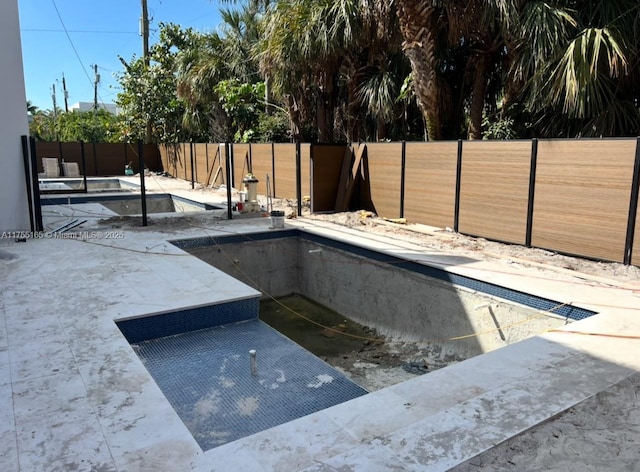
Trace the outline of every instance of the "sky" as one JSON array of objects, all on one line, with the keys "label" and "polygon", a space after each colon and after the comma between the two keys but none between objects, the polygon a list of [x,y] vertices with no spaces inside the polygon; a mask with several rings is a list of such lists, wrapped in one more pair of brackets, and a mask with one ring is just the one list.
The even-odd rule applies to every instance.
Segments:
[{"label": "sky", "polygon": [[[114,73],[123,71],[118,55],[128,61],[135,55],[142,56],[142,38],[139,34],[142,0],[18,0],[24,72],[27,98],[34,105],[44,110],[53,110],[52,89],[55,84],[58,107],[64,111],[63,74],[65,78],[69,107],[78,102],[94,102],[94,65],[98,66],[100,81],[98,88],[98,101],[102,103],[114,103],[119,89]],[[216,31],[221,23],[218,0],[147,0],[150,23],[150,46],[159,39],[158,24],[171,22],[203,32]],[[228,9],[229,3],[222,6]]]}]

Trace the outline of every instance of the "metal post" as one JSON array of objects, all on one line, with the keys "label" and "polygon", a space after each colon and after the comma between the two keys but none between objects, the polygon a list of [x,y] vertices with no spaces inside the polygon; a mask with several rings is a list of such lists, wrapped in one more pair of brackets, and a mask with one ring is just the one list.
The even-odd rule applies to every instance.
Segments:
[{"label": "metal post", "polygon": [[272,170],[272,196],[276,198],[276,183],[275,162],[275,145],[273,141],[271,144],[271,148]]},{"label": "metal post", "polygon": [[[25,174],[26,184],[28,203],[28,207],[30,219],[30,227],[32,232],[36,231],[35,230],[33,208],[33,202],[31,174],[29,163],[29,155],[28,138],[26,135],[22,135],[21,138],[23,158]],[[37,169],[35,169],[36,175],[37,173]]]},{"label": "metal post", "polygon": [[256,354],[257,354],[256,350],[251,350],[249,351],[250,357],[250,371],[252,376],[256,376],[257,374],[257,365]]},{"label": "metal post", "polygon": [[[98,165],[98,163],[96,151],[96,144],[94,140],[92,143],[92,147],[94,164],[94,168],[95,176],[99,176]],[[125,154],[126,152],[126,147],[127,145],[125,143]]]},{"label": "metal post", "polygon": [[301,148],[300,143],[297,139],[295,148],[296,156],[296,187],[297,209],[297,216],[302,216],[302,193],[301,170]]},{"label": "metal post", "polygon": [[537,156],[538,152],[538,139],[533,137],[532,142],[531,157],[529,183],[528,204],[526,226],[525,245],[530,248],[532,244],[533,215],[534,211],[535,186],[536,182]]},{"label": "metal post", "polygon": [[402,141],[401,156],[401,175],[400,198],[400,218],[404,218],[405,204],[405,188],[406,166],[406,141]]},{"label": "metal post", "polygon": [[[64,163],[64,158],[63,153],[62,142],[58,140],[59,155],[62,163]],[[62,166],[62,172],[66,178],[66,174],[64,174],[64,166]]]},{"label": "metal post", "polygon": [[227,186],[226,184],[227,192],[227,216],[229,220],[233,220],[232,209],[232,203],[231,184],[230,167],[231,169],[230,160],[230,144],[225,142],[225,169],[227,181],[226,179]]},{"label": "metal post", "polygon": [[454,217],[454,231],[457,232],[459,231],[459,225],[460,203],[461,182],[462,166],[462,158],[463,142],[460,138],[458,141],[457,159],[456,178],[455,198]]},{"label": "metal post", "polygon": [[83,176],[84,193],[88,193],[86,165],[85,152],[84,142],[81,139],[80,143],[81,151],[81,157]]},{"label": "metal post", "polygon": [[138,150],[139,162],[140,182],[141,193],[142,215],[142,222],[143,226],[148,226],[147,215],[146,199],[145,180],[145,169],[143,151],[143,144],[142,140],[138,140]]},{"label": "metal post", "polygon": [[630,265],[632,261],[633,246],[635,234],[636,218],[638,210],[638,204],[640,189],[640,137],[637,137],[636,150],[630,200],[628,220],[626,239],[625,243],[624,262],[625,265]]},{"label": "metal post", "polygon": [[37,169],[38,169],[37,165],[36,146],[35,140],[32,136],[30,139],[31,165],[32,173],[31,171],[33,193],[35,220],[35,231],[43,231],[43,225],[41,204]]},{"label": "metal post", "polygon": [[193,144],[194,143],[190,142],[190,156],[191,176],[191,188],[193,189],[195,188],[194,173],[194,159],[193,148]]}]

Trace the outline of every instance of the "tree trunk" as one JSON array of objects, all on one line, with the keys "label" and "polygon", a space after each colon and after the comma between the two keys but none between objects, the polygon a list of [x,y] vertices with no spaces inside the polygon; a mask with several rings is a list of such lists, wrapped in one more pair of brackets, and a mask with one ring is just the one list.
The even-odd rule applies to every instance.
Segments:
[{"label": "tree trunk", "polygon": [[424,117],[429,141],[443,139],[443,110],[441,104],[438,71],[439,62],[437,58],[437,9],[428,2],[418,2],[414,0],[397,0],[397,13],[403,38],[403,49],[411,64],[413,75],[413,83],[418,105]]},{"label": "tree trunk", "polygon": [[468,136],[470,140],[477,140],[482,139],[483,135],[482,130],[482,125],[488,79],[487,71],[489,64],[489,54],[478,53],[473,64],[475,67],[470,109],[470,118],[469,132]]}]

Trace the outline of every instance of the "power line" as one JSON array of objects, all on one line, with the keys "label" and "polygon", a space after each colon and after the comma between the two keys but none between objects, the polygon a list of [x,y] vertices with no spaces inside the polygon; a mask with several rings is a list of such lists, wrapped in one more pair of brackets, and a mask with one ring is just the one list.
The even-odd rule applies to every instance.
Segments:
[{"label": "power line", "polygon": [[[56,3],[55,0],[51,0],[57,15],[70,44],[74,52],[76,57],[78,60],[85,75],[93,88],[94,82],[89,75],[85,66],[71,38],[62,18]],[[100,96],[100,102],[104,103]]]},{"label": "power line", "polygon": [[93,85],[93,82],[89,75],[77,50],[71,38],[62,18],[57,6],[55,0],[51,0],[64,31],[75,54],[89,82]]},{"label": "power line", "polygon": [[139,33],[134,31],[112,31],[90,30],[71,30],[49,29],[24,28],[19,31],[24,32],[45,32],[68,33],[77,33],[100,34],[133,34],[137,35]]}]

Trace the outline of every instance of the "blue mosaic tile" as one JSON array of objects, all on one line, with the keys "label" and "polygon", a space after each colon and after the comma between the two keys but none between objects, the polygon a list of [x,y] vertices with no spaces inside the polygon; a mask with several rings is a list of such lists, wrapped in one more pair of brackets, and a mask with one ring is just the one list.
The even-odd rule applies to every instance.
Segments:
[{"label": "blue mosaic tile", "polygon": [[117,325],[129,343],[135,343],[147,340],[184,333],[257,318],[259,313],[259,296],[247,299],[211,305],[127,320],[119,321]]},{"label": "blue mosaic tile", "polygon": [[[204,451],[366,394],[366,390],[354,383],[338,371],[259,320],[245,322],[136,343],[134,348],[159,387]],[[249,350],[257,350],[257,368],[255,376],[251,374]]]}]

